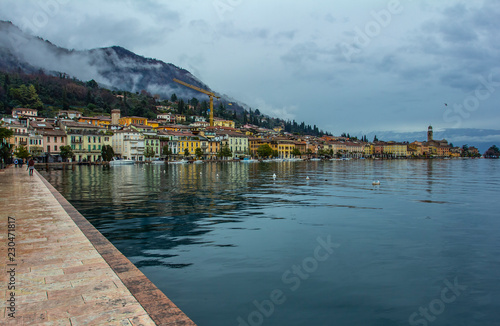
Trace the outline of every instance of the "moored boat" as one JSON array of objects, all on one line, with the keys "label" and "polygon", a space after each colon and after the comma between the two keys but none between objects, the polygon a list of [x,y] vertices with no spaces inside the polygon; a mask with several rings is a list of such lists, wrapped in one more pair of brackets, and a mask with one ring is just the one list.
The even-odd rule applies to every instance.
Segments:
[{"label": "moored boat", "polygon": [[131,165],[135,164],[135,161],[130,159],[122,159],[114,158],[113,160],[109,162],[109,166],[127,165]]}]

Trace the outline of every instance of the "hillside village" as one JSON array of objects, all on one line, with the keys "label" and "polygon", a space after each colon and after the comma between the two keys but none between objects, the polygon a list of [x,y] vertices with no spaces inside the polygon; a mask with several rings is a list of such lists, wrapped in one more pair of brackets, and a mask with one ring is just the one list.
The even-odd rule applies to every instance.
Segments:
[{"label": "hillside village", "polygon": [[[161,113],[154,119],[137,116],[122,116],[119,109],[111,110],[111,115],[83,116],[82,112],[74,110],[60,110],[55,118],[39,117],[37,109],[19,108],[13,109],[11,117],[4,117],[2,127],[12,130],[13,136],[7,140],[14,147],[14,154],[22,147],[41,162],[52,162],[63,161],[62,148],[69,146],[71,155],[68,160],[74,162],[102,162],[102,151],[105,146],[111,146],[116,158],[131,159],[138,162],[158,159],[177,160],[185,158],[208,160],[229,159],[233,160],[253,158],[303,159],[320,158],[343,159],[356,158],[413,158],[481,156],[475,147],[464,148],[453,147],[445,140],[434,140],[432,126],[428,127],[427,141],[404,142],[356,140],[347,137],[299,135],[284,131],[282,127],[269,129],[250,124],[246,124],[236,128],[234,121],[215,117],[211,127],[204,116],[188,116],[176,113],[172,107],[156,107]],[[186,119],[193,122],[186,125]]]}]

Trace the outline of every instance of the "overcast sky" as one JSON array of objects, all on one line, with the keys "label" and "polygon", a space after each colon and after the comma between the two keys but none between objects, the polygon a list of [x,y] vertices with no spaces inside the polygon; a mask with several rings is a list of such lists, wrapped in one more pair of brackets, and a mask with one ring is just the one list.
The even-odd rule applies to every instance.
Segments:
[{"label": "overcast sky", "polygon": [[96,0],[77,1],[63,0],[0,0],[0,19],[9,20],[25,31],[42,37],[61,47],[83,49],[120,45],[140,55],[165,61],[187,69],[217,92],[225,94],[273,116],[305,122],[336,134],[346,131],[355,134],[379,130],[412,131],[425,130],[430,123],[437,129],[458,127],[499,129],[500,69],[500,1],[440,1],[396,0],[385,1],[365,0],[352,1],[240,0],[138,0],[134,1]]}]

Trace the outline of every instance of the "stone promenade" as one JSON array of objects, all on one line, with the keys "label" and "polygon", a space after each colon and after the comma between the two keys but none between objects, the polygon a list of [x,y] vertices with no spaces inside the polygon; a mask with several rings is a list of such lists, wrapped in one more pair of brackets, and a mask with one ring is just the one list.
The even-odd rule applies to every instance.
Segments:
[{"label": "stone promenade", "polygon": [[195,325],[192,321],[177,307],[50,185],[36,171],[34,176],[29,176],[25,168],[10,167],[0,171],[0,311],[0,325]]}]

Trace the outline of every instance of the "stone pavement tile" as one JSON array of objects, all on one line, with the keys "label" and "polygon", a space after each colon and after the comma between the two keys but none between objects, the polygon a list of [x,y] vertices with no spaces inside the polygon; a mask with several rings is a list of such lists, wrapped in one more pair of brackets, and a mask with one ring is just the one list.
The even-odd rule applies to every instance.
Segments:
[{"label": "stone pavement tile", "polygon": [[20,305],[36,302],[42,302],[48,300],[47,293],[48,292],[44,292],[30,293],[26,295],[21,295],[16,292],[17,302]]},{"label": "stone pavement tile", "polygon": [[36,326],[71,326],[71,323],[69,318],[63,318],[65,319],[60,319],[53,321],[47,321],[39,324]]},{"label": "stone pavement tile", "polygon": [[58,268],[62,268],[66,271],[67,268],[74,267],[83,266],[83,264],[81,261],[73,260],[64,260],[66,261],[56,264],[46,264],[34,266],[31,266],[31,272],[32,272],[57,269]]},{"label": "stone pavement tile", "polygon": [[47,316],[45,311],[37,311],[39,312],[35,312],[28,314],[26,314],[22,316],[22,325],[28,326],[31,325],[38,325],[43,322],[47,321]]},{"label": "stone pavement tile", "polygon": [[19,288],[16,288],[16,295],[26,295],[40,292],[45,291],[51,291],[67,289],[71,289],[72,285],[70,281],[66,281],[68,282],[63,282],[48,284],[44,283],[38,284],[32,284],[28,286],[23,286]]},{"label": "stone pavement tile", "polygon": [[93,271],[110,268],[109,267],[109,265],[105,262],[99,262],[101,263],[96,263],[84,265],[73,267],[64,268],[64,274],[76,273],[86,271]]},{"label": "stone pavement tile", "polygon": [[24,314],[29,313],[40,311],[47,311],[51,309],[65,309],[72,306],[81,306],[85,304],[82,297],[75,296],[71,297],[58,299],[49,300],[41,302],[36,302],[24,304],[20,309],[20,312]]},{"label": "stone pavement tile", "polygon": [[48,298],[52,300],[52,299],[65,298],[63,297],[73,296],[77,295],[80,296],[87,293],[97,293],[102,291],[111,290],[116,290],[117,288],[114,282],[109,280],[102,280],[92,284],[74,287],[66,289],[56,290],[48,290]]},{"label": "stone pavement tile", "polygon": [[49,276],[45,277],[46,284],[49,284],[59,282],[71,281],[73,286],[77,286],[75,285],[82,282],[94,282],[99,279],[115,276],[114,272],[110,269],[102,269],[104,270],[92,271],[86,271],[77,273],[65,274],[53,276]]},{"label": "stone pavement tile", "polygon": [[91,292],[82,294],[83,300],[84,298],[85,303],[90,303],[94,301],[110,302],[113,300],[124,298],[122,299],[129,299],[136,298],[131,296],[130,292],[126,288],[122,287],[124,288],[113,289],[96,292]]},{"label": "stone pavement tile", "polygon": [[124,325],[132,325],[128,320],[128,316],[140,314],[143,309],[139,304],[136,304],[125,307],[119,308],[115,310],[107,311],[103,313],[95,313],[87,315],[72,317],[71,320],[72,326],[89,325],[110,324],[112,322],[125,320],[128,323]]},{"label": "stone pavement tile", "polygon": [[129,320],[133,326],[155,326],[156,324],[151,320],[149,316],[137,316]]}]

